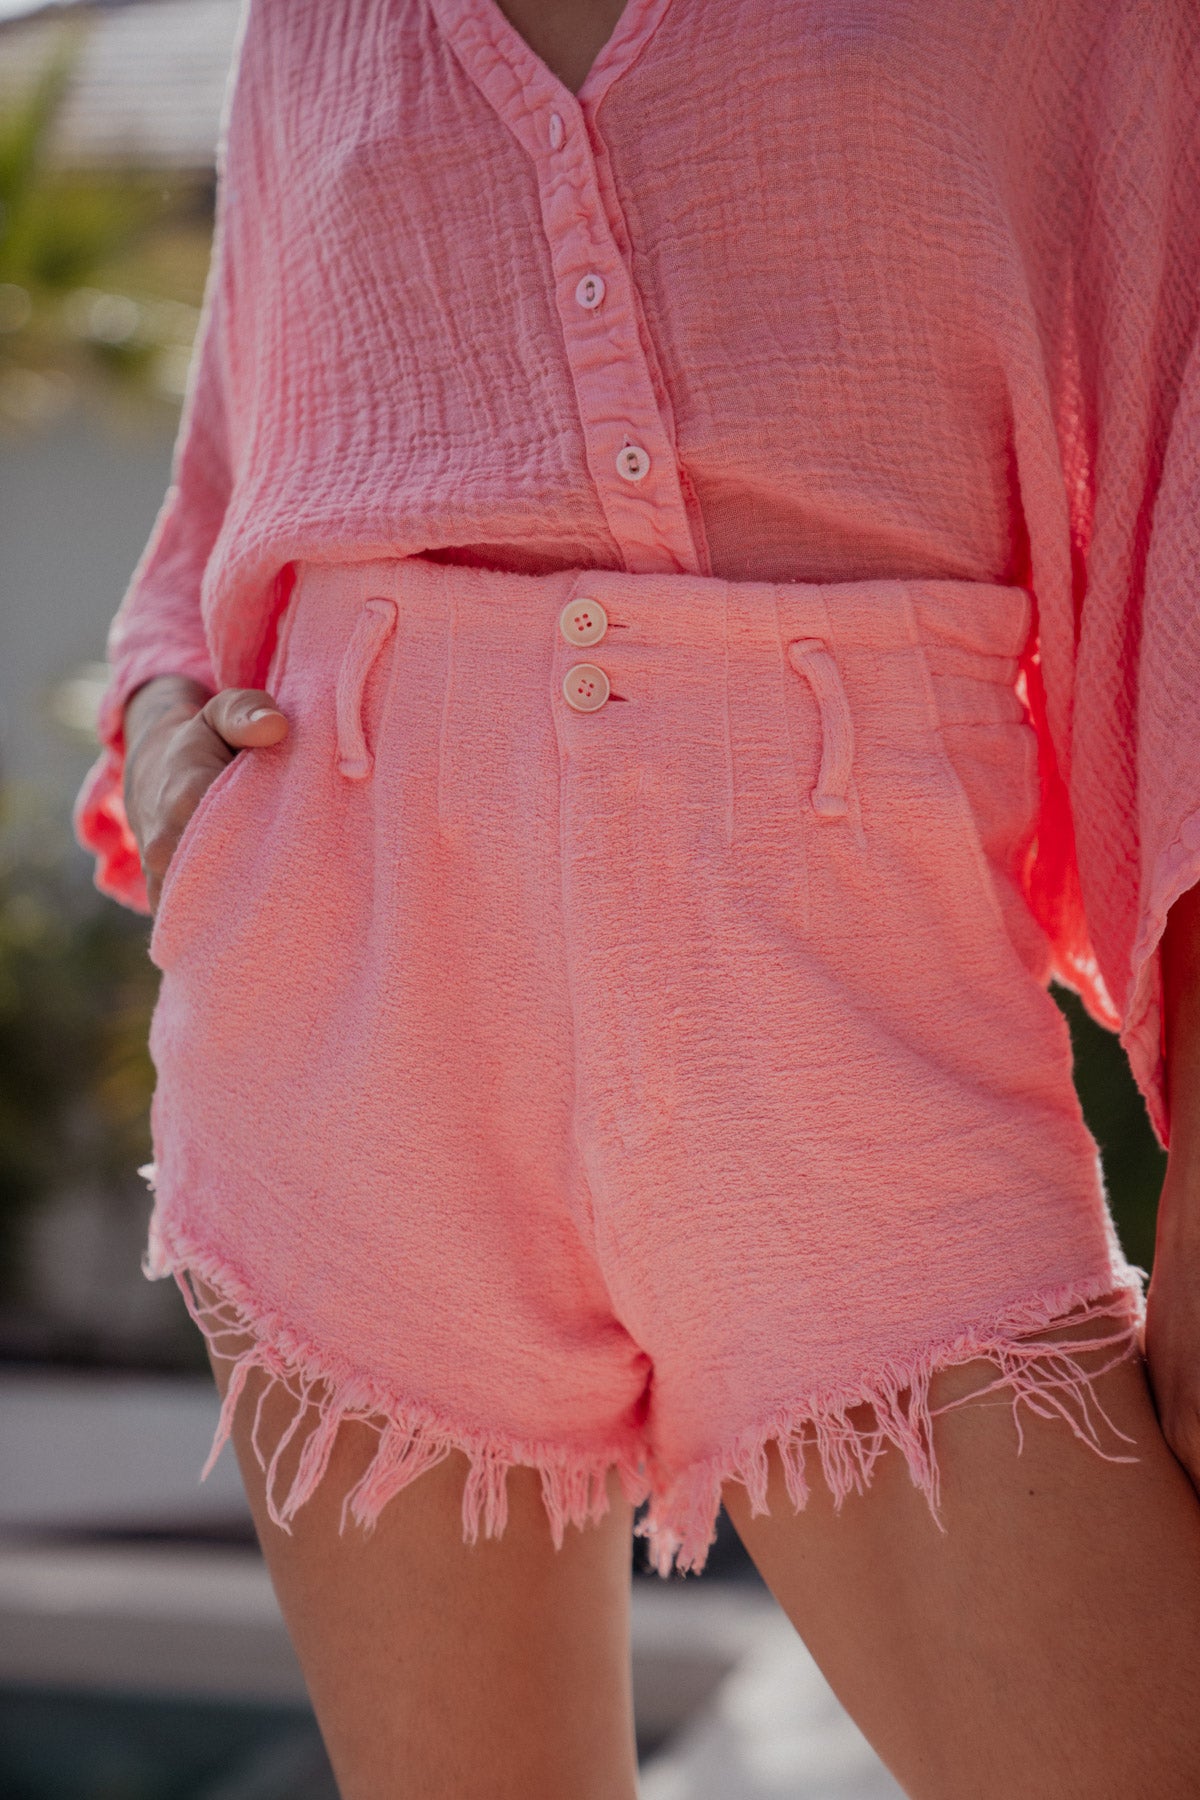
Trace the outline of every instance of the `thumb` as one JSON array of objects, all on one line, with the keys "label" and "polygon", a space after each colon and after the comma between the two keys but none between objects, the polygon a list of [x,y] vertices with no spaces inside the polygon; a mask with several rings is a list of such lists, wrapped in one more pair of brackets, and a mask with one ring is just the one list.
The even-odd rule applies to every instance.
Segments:
[{"label": "thumb", "polygon": [[258,747],[277,743],[287,734],[288,722],[276,705],[271,695],[261,690],[230,688],[222,690],[208,700],[201,710],[200,716],[231,748]]}]

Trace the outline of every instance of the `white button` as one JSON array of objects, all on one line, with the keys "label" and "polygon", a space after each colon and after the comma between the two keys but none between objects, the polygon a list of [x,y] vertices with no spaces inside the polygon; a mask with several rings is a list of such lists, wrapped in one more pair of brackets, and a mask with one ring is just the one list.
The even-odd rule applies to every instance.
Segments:
[{"label": "white button", "polygon": [[568,670],[563,682],[563,691],[566,701],[572,708],[581,712],[590,712],[603,706],[610,694],[610,684],[604,671],[596,665],[581,663]]},{"label": "white button", "polygon": [[640,482],[650,469],[650,457],[644,449],[636,445],[625,445],[616,458],[617,471],[622,478],[632,483]]},{"label": "white button", "polygon": [[589,646],[600,641],[606,633],[608,621],[605,610],[596,600],[582,598],[567,603],[560,614],[559,624],[562,635],[568,643],[580,647]]},{"label": "white button", "polygon": [[585,309],[592,310],[599,306],[605,297],[606,285],[601,275],[590,271],[578,283],[575,292],[577,303]]},{"label": "white button", "polygon": [[561,147],[564,135],[564,125],[560,114],[554,113],[550,115],[549,126],[549,141],[552,148],[556,150]]}]

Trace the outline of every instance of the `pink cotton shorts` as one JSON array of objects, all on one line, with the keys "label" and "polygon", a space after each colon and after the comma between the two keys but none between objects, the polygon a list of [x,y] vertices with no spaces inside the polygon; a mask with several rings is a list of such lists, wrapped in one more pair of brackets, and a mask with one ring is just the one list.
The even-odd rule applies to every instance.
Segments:
[{"label": "pink cotton shorts", "polygon": [[[948,579],[780,584],[584,571],[530,577],[413,559],[298,568],[268,681],[291,725],[282,745],[240,752],[203,796],[169,867],[150,947],[164,977],[153,1023],[155,1195],[145,1273],[173,1275],[217,1351],[244,1332],[206,1473],[255,1366],[296,1399],[287,1435],[263,1447],[272,1517],[284,1527],[324,1475],[339,1420],[352,1415],[378,1427],[378,1449],[341,1511],[368,1528],[391,1495],[455,1447],[468,1453],[463,1535],[504,1529],[508,1467],[537,1467],[553,1536],[605,1511],[607,1473],[616,1469],[659,1571],[703,1566],[725,1479],[741,1479],[764,1506],[768,1442],[778,1443],[794,1505],[817,1468],[840,1499],[891,1445],[938,1508],[932,1372],[985,1357],[1015,1404],[1058,1413],[1103,1456],[1089,1385],[1100,1362],[1132,1351],[1141,1317],[1141,1280],[1117,1249],[1093,1140],[1073,1090],[1070,1033],[1048,989],[1047,944],[1018,888],[1037,808],[1036,736],[1016,683],[1032,605],[1023,588]],[[1092,1323],[1087,1353],[1048,1336],[1067,1313]],[[189,1270],[221,1296],[202,1306]]]}]

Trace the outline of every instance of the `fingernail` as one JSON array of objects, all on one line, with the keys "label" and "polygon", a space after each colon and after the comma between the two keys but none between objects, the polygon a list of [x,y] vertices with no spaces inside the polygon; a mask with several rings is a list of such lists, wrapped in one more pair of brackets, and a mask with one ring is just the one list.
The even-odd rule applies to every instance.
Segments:
[{"label": "fingernail", "polygon": [[254,722],[260,719],[275,715],[275,710],[271,708],[260,708],[251,712],[248,718],[248,722]]}]

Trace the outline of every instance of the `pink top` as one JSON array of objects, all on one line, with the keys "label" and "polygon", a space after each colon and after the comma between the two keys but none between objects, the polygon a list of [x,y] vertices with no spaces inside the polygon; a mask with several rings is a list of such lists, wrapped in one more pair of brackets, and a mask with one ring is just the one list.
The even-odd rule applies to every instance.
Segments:
[{"label": "pink top", "polygon": [[1184,0],[940,0],[868,6],[833,0],[632,0],[576,99],[487,0],[249,0],[221,141],[216,247],[170,489],[112,629],[100,759],[79,796],[76,819],[104,890],[144,910],[146,893],[121,803],[121,705],[154,672],[186,672],[212,687],[262,683],[292,563],[421,553],[528,572],[578,566],[812,582],[921,575],[1028,586],[1036,613],[1022,684],[1042,746],[1043,814],[1026,890],[1055,947],[1055,972],[1121,1040],[1165,1143],[1158,940],[1171,902],[1200,876],[1200,354],[1200,8]]}]

